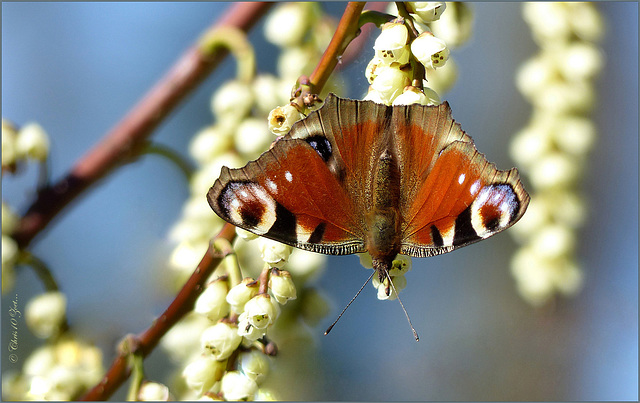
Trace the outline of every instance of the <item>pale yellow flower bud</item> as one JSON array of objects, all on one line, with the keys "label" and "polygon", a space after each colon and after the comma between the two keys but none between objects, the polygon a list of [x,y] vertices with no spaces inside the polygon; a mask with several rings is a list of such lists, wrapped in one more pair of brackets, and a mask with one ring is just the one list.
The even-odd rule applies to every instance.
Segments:
[{"label": "pale yellow flower bud", "polygon": [[398,63],[401,65],[408,63],[410,53],[407,46],[408,38],[408,31],[405,25],[401,23],[388,23],[383,26],[380,34],[376,40],[373,47],[376,52],[376,58],[388,65],[394,62]]},{"label": "pale yellow flower bud", "polygon": [[38,295],[28,302],[25,309],[25,320],[30,330],[39,338],[47,338],[56,334],[60,331],[66,315],[66,297],[63,293],[56,291],[52,291]]},{"label": "pale yellow flower bud", "polygon": [[249,85],[238,81],[228,81],[219,88],[213,95],[211,101],[211,108],[213,113],[220,121],[224,121],[224,124],[232,124],[241,120],[248,114],[253,104],[253,93]]},{"label": "pale yellow flower bud", "polygon": [[297,108],[290,104],[288,104],[282,107],[277,107],[269,113],[268,120],[269,130],[276,135],[284,135],[288,133],[294,123],[301,119],[302,117]]},{"label": "pale yellow flower bud", "polygon": [[231,288],[226,297],[226,301],[231,305],[231,309],[236,313],[243,313],[245,304],[258,293],[259,286],[258,282],[251,278],[244,278],[241,283]]},{"label": "pale yellow flower bud", "polygon": [[226,300],[227,293],[229,292],[228,284],[226,280],[227,279],[219,278],[208,284],[202,293],[197,299],[195,303],[194,310],[197,313],[207,317],[210,321],[215,322],[224,317],[230,312],[230,307]]},{"label": "pale yellow flower bud", "polygon": [[407,9],[410,13],[415,14],[420,22],[427,23],[438,20],[445,10],[446,8],[446,2],[407,2],[406,5]]},{"label": "pale yellow flower bud", "polygon": [[274,306],[271,301],[271,297],[267,294],[258,294],[246,303],[244,308],[249,324],[259,329],[265,329],[275,321],[277,314],[276,308]]},{"label": "pale yellow flower bud", "polygon": [[217,360],[223,360],[229,357],[238,347],[242,339],[238,333],[238,328],[234,325],[224,322],[220,322],[206,329],[205,329],[201,336],[201,346],[206,353],[210,354]]},{"label": "pale yellow flower bud", "polygon": [[418,61],[423,64],[427,68],[435,68],[443,66],[449,58],[449,50],[447,47],[445,42],[435,36],[430,32],[426,31],[418,36],[411,44],[411,51]]},{"label": "pale yellow flower bud", "polygon": [[28,123],[21,128],[18,134],[16,142],[16,149],[18,156],[25,158],[31,158],[40,161],[44,161],[48,157],[49,149],[49,140],[48,136],[42,127],[36,123]]},{"label": "pale yellow flower bud", "polygon": [[266,40],[280,47],[291,47],[301,43],[310,25],[312,15],[309,5],[304,3],[282,3],[277,6],[274,11],[267,16],[264,27],[264,33]]},{"label": "pale yellow flower bud", "polygon": [[265,263],[269,264],[272,267],[282,267],[287,261],[292,251],[292,247],[288,245],[265,238],[261,238],[258,240],[261,253],[261,257]]},{"label": "pale yellow flower bud", "polygon": [[238,371],[228,371],[223,377],[221,383],[221,392],[226,400],[232,400],[251,399],[258,389],[256,382]]},{"label": "pale yellow flower bud", "polygon": [[201,395],[209,390],[221,378],[224,373],[226,365],[226,361],[219,361],[209,355],[205,355],[199,357],[188,365],[183,371],[182,374],[189,389],[193,390],[199,395]]},{"label": "pale yellow flower bud", "polygon": [[253,349],[248,352],[243,352],[238,356],[239,367],[246,376],[258,383],[262,381],[269,372],[269,358],[264,354],[257,350]]},{"label": "pale yellow flower bud", "polygon": [[288,300],[296,299],[296,289],[292,279],[291,274],[287,271],[283,271],[276,269],[272,269],[269,281],[269,286],[274,297],[278,303],[285,305]]},{"label": "pale yellow flower bud", "polygon": [[160,383],[145,381],[141,386],[138,392],[138,399],[142,401],[166,401],[170,400],[170,396],[169,389],[167,386]]}]

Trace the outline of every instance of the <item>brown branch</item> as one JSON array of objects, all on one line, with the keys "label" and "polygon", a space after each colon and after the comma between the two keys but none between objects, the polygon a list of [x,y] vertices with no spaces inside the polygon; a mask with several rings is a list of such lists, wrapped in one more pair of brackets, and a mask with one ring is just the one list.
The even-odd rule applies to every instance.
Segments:
[{"label": "brown branch", "polygon": [[226,255],[233,251],[230,249],[219,251],[214,248],[215,239],[225,239],[232,243],[235,236],[235,227],[230,224],[226,224],[210,245],[194,272],[173,301],[160,317],[155,320],[147,330],[136,336],[128,336],[129,351],[121,349],[101,382],[79,399],[82,400],[91,401],[108,399],[130,375],[131,370],[128,365],[128,354],[138,354],[143,358],[152,352],[160,340],[172,326],[193,309],[195,301],[204,289],[205,282]]},{"label": "brown branch", "polygon": [[[119,166],[139,155],[152,132],[180,103],[187,95],[213,71],[228,54],[226,49],[218,48],[213,54],[205,55],[197,43],[188,49],[169,71],[97,145],[83,156],[62,179],[56,183],[41,190],[33,203],[22,218],[13,237],[21,248],[25,248],[47,225],[60,211],[92,185]],[[270,7],[271,3],[250,3],[234,3],[213,26],[211,31],[223,26],[229,26],[248,31],[253,25]]]},{"label": "brown branch", "polygon": [[312,93],[319,93],[332,73],[350,42],[356,38],[359,33],[358,21],[365,4],[364,2],[349,2],[341,18],[335,33],[320,61],[309,78]]}]

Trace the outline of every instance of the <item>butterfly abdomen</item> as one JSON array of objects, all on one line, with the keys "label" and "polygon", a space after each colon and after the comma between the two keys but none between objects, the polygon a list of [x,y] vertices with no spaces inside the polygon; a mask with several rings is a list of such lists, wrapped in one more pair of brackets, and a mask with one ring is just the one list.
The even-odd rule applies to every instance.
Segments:
[{"label": "butterfly abdomen", "polygon": [[380,155],[374,170],[374,177],[372,183],[373,188],[371,194],[373,195],[372,208],[367,215],[367,235],[366,246],[367,250],[377,264],[389,268],[392,261],[399,252],[401,245],[401,236],[400,215],[397,207],[400,194],[400,181],[399,170],[394,155],[386,148]]}]

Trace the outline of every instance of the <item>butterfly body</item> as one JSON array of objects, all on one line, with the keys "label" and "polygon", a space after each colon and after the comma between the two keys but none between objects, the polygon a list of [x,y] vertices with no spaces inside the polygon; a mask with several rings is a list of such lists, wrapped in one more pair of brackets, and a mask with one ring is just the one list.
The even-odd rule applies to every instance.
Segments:
[{"label": "butterfly body", "polygon": [[224,168],[208,194],[208,201],[214,211],[226,221],[252,232],[300,248],[321,253],[337,255],[366,252],[372,256],[374,267],[382,279],[398,253],[419,257],[434,256],[488,237],[513,225],[526,210],[530,198],[520,183],[517,170],[500,171],[476,150],[471,139],[452,118],[448,104],[433,106],[412,105],[391,107],[367,101],[345,100],[330,94],[322,107],[294,125],[290,132],[257,159],[238,169]]}]

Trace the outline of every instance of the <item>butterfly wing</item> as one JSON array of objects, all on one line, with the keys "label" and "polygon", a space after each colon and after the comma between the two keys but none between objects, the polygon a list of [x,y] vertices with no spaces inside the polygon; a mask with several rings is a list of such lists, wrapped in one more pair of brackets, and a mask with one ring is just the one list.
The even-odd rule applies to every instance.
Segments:
[{"label": "butterfly wing", "polygon": [[[401,253],[421,257],[444,253],[488,237],[513,225],[525,212],[530,198],[521,183],[516,169],[501,172],[480,153],[476,149],[471,139],[451,117],[450,109],[446,103],[436,107],[419,107],[405,113],[410,119],[406,120],[393,116],[398,129],[397,148],[406,150],[405,157],[400,163],[402,175],[400,192],[406,196],[400,208],[403,220],[401,228],[403,236]],[[421,132],[415,128],[416,124],[427,128]],[[421,140],[425,147],[419,147]]]},{"label": "butterfly wing", "polygon": [[208,194],[208,201],[215,212],[228,222],[252,232],[299,248],[327,254],[347,254],[365,251],[364,241],[366,234],[364,215],[369,201],[362,183],[370,181],[369,152],[362,152],[368,148],[375,148],[380,140],[369,127],[361,127],[359,116],[369,122],[376,122],[375,114],[384,111],[384,107],[363,111],[358,101],[342,100],[330,94],[322,108],[296,123],[288,134],[282,138],[256,160],[239,169],[224,168]]},{"label": "butterfly wing", "polygon": [[307,250],[329,254],[345,254],[363,251],[363,234],[358,226],[351,200],[315,149],[304,140],[296,139],[282,139],[256,160],[239,169],[223,168],[220,176],[208,193],[209,204],[220,217],[233,224],[256,234]]}]

